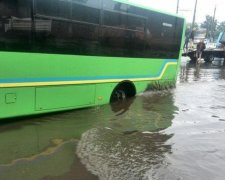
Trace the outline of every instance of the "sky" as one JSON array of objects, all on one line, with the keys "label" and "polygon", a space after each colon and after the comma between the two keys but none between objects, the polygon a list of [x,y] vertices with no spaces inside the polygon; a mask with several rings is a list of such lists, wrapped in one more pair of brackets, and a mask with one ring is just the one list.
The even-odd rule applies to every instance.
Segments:
[{"label": "sky", "polygon": [[[225,12],[224,14],[225,8],[225,0],[198,0],[196,18],[196,23],[200,23],[204,21],[207,14],[213,16],[215,5],[216,7],[216,14],[215,18],[220,22],[225,21]],[[140,2],[149,7],[163,11],[165,11],[171,13],[176,13],[177,4],[177,0],[137,0]],[[179,15],[180,15],[186,18],[187,22],[192,22],[194,10],[195,2],[197,0],[179,0]],[[128,0],[131,1],[136,1],[134,0]]]}]

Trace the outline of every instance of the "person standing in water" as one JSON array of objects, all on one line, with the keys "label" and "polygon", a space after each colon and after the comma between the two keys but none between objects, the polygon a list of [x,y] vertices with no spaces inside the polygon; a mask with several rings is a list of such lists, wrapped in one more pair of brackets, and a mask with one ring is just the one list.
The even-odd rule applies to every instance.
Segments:
[{"label": "person standing in water", "polygon": [[201,40],[197,45],[197,49],[196,54],[197,62],[199,63],[201,59],[202,55],[202,53],[206,47],[206,46],[203,40]]}]

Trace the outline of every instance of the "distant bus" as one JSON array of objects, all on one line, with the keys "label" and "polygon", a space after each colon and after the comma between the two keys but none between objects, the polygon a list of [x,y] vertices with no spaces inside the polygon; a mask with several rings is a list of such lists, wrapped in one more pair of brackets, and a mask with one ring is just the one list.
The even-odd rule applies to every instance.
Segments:
[{"label": "distant bus", "polygon": [[0,118],[4,118],[45,113],[93,106],[100,105],[134,96],[150,88],[158,87],[165,88],[175,85],[181,52],[184,29],[184,19],[176,16],[155,11],[133,1],[123,0],[16,0],[12,1],[6,0],[0,0]]}]

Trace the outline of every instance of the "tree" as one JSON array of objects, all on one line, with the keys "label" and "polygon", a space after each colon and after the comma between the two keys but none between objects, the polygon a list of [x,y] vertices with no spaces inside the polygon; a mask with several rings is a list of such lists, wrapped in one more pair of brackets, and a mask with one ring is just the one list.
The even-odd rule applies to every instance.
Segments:
[{"label": "tree", "polygon": [[225,21],[221,22],[217,27],[217,31],[220,32],[221,32],[225,31]]},{"label": "tree", "polygon": [[[186,26],[186,34],[185,32],[186,37],[190,35],[192,30],[191,27],[192,29],[192,23],[187,23]],[[193,29],[193,31],[198,31],[199,29],[199,27],[197,23],[195,23]]]},{"label": "tree", "polygon": [[221,22],[220,22],[217,27],[216,29],[215,36],[217,40],[218,38],[220,34],[220,33],[225,31],[225,21]]},{"label": "tree", "polygon": [[208,15],[206,15],[206,20],[201,24],[201,28],[205,28],[206,30],[206,38],[210,38],[208,39],[214,40],[215,36],[215,34],[216,28],[218,23],[217,20],[215,20],[212,16]]}]

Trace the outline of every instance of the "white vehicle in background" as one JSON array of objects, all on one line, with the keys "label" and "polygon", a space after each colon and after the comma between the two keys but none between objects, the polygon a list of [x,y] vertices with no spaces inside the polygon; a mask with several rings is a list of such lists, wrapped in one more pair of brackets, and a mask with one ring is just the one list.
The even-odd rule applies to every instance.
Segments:
[{"label": "white vehicle in background", "polygon": [[202,34],[203,33],[198,32],[196,37],[194,41],[194,48],[187,52],[182,55],[187,56],[192,60],[190,61],[196,61],[196,49],[197,43],[201,41],[202,40],[204,40],[205,43],[207,41],[206,45],[206,49],[203,51],[202,56],[205,62],[211,62],[215,60],[224,60],[225,58],[225,31],[221,33],[216,43],[214,42],[212,43],[206,40]]},{"label": "white vehicle in background", "polygon": [[193,42],[194,48],[196,48],[198,43],[202,41],[204,41],[205,44],[208,44],[208,40],[206,38],[206,29],[200,28],[202,29],[200,29],[197,31],[195,31],[194,36],[194,41]]},{"label": "white vehicle in background", "polygon": [[206,49],[212,49],[216,48],[216,43],[212,42],[208,42],[204,44],[206,44]]}]

